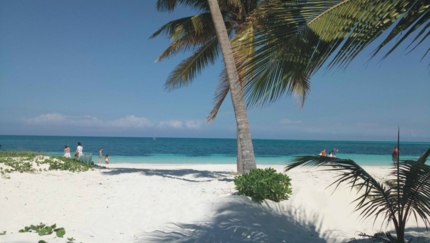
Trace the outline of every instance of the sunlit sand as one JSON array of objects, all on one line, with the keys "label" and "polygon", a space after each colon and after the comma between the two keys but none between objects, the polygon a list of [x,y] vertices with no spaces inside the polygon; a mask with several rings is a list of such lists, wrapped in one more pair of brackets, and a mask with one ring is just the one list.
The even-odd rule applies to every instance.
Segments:
[{"label": "sunlit sand", "polygon": [[[374,224],[373,219],[361,220],[351,203],[355,196],[355,191],[345,187],[340,187],[333,193],[335,187],[326,187],[334,180],[335,172],[321,172],[314,168],[298,168],[287,173],[292,179],[293,194],[289,200],[278,203],[265,200],[261,205],[245,197],[237,195],[233,181],[236,164],[214,165],[185,165],[111,164],[93,171],[78,173],[51,171],[32,174],[24,173],[12,173],[9,179],[0,179],[0,233],[6,231],[5,235],[0,235],[0,242],[15,243],[37,242],[42,239],[50,243],[59,242],[63,243],[72,236],[76,242],[352,242],[353,238],[362,239],[358,236],[360,232],[369,234],[392,229],[378,220]],[[66,229],[65,238],[56,238],[55,234],[40,237],[35,233],[17,233],[23,227],[41,223],[55,224]],[[417,225],[412,219],[409,223],[407,238],[411,236],[429,236],[421,224]],[[381,180],[388,175],[388,167],[365,167]],[[283,172],[284,166],[271,166]]]}]

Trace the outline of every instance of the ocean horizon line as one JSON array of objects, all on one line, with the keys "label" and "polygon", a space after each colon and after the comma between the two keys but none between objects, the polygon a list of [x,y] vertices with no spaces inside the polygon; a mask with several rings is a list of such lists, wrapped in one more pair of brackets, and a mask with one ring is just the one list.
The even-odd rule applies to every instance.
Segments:
[{"label": "ocean horizon line", "polygon": [[[233,140],[237,140],[237,138],[219,137],[182,137],[150,136],[141,136],[143,137],[137,136],[101,136],[67,135],[22,135],[0,134],[0,136],[29,137],[71,137],[94,138],[135,138],[154,139],[152,138],[161,139],[212,139]],[[395,140],[363,140],[359,139],[355,140],[330,139],[290,139],[284,138],[286,139],[278,138],[252,138],[252,140],[265,140],[288,141],[296,141],[307,142],[305,141],[314,142],[312,141],[318,142],[322,141],[337,142],[368,142],[377,143],[379,142],[384,143],[388,143],[392,142],[393,144],[398,142]],[[420,141],[404,140],[400,140],[401,143],[405,143],[430,144],[430,141]]]}]

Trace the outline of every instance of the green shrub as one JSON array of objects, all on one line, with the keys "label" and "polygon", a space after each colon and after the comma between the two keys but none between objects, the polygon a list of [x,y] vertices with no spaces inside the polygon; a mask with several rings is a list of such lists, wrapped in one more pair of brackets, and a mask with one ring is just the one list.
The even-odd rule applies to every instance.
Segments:
[{"label": "green shrub", "polygon": [[239,193],[239,194],[251,197],[254,200],[260,202],[265,199],[269,199],[277,202],[288,199],[292,192],[290,183],[291,179],[286,175],[281,173],[277,173],[275,169],[271,168],[265,169],[253,169],[248,173],[236,177],[234,182]]}]

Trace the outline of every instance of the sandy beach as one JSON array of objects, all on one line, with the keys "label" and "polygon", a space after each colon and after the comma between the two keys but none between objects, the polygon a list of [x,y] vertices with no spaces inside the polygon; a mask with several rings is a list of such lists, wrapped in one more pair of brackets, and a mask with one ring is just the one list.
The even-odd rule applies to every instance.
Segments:
[{"label": "sandy beach", "polygon": [[[340,187],[333,193],[334,187],[326,187],[334,180],[335,172],[321,172],[314,168],[298,168],[287,173],[292,179],[293,194],[289,200],[278,203],[266,200],[261,205],[246,197],[238,195],[233,182],[236,164],[220,165],[211,164],[191,165],[143,164],[111,164],[88,172],[75,173],[60,171],[50,171],[31,174],[27,173],[12,173],[9,179],[0,178],[0,233],[6,231],[6,235],[0,235],[0,243],[32,243],[44,240],[49,243],[60,242],[67,242],[67,238],[74,238],[76,242],[247,242],[366,242],[357,235],[361,232],[371,234],[392,229],[381,224],[379,219],[374,224],[372,219],[364,220],[360,219],[351,202],[356,193],[345,187]],[[54,235],[40,236],[35,233],[17,233],[26,226],[39,223],[52,224],[65,228],[66,232],[64,238],[58,238]],[[415,223],[412,218],[408,225],[408,236],[418,237],[416,242],[428,242],[429,233],[425,231],[424,225]],[[388,167],[365,167],[372,174],[381,179],[387,178]],[[271,167],[283,172],[284,166],[259,166],[259,168]]]}]

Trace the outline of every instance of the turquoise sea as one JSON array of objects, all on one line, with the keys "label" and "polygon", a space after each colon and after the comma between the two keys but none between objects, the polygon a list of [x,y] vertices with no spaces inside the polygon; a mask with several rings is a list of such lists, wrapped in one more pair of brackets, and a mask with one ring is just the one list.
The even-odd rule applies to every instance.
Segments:
[{"label": "turquoise sea", "polygon": [[[0,135],[0,151],[29,151],[40,152],[52,155],[61,155],[65,145],[70,146],[72,153],[76,148],[77,142],[81,142],[84,148],[84,154],[93,153],[93,161],[98,161],[98,151],[102,146],[104,155],[109,154],[112,163],[148,163],[155,164],[159,163],[172,164],[236,164],[236,139],[188,138],[155,138],[119,137],[83,137],[61,136],[8,136]],[[362,165],[391,165],[391,151],[397,142],[345,141],[280,140],[260,139],[253,139],[254,148],[257,164],[285,165],[295,156],[317,154],[323,149],[329,151],[334,148],[338,148],[337,157],[351,159]],[[400,159],[416,159],[430,147],[430,142],[400,142]]]}]

